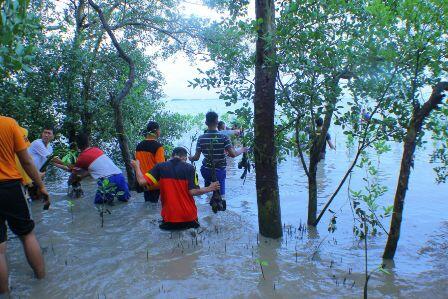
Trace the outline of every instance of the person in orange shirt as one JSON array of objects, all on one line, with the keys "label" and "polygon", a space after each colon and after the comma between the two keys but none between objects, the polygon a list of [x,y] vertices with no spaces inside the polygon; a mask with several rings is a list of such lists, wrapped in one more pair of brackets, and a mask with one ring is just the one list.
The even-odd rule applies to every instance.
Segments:
[{"label": "person in orange shirt", "polygon": [[32,159],[27,150],[29,143],[27,138],[15,120],[8,117],[0,116],[0,294],[9,292],[8,279],[8,272],[6,259],[7,223],[10,229],[14,234],[18,235],[22,243],[28,262],[34,271],[35,275],[38,279],[44,278],[45,274],[45,268],[44,261],[39,244],[33,231],[35,224],[31,217],[29,210],[28,203],[24,196],[21,184],[22,177],[17,167],[15,159],[16,154],[21,165],[25,171],[38,187],[39,193],[46,199],[45,206],[49,206],[49,196],[38,171],[35,167]]},{"label": "person in orange shirt", "polygon": [[[30,185],[32,185],[32,181],[23,168],[20,163],[18,156],[16,155],[15,157],[17,169],[19,170],[20,174],[22,177],[22,184],[25,188]],[[28,140],[28,130],[24,128],[20,127],[21,130],[23,134],[26,138],[26,142],[28,147],[30,146],[30,144]]]},{"label": "person in orange shirt", "polygon": [[207,187],[199,188],[195,168],[190,164],[186,163],[188,154],[186,149],[181,147],[177,147],[173,150],[171,159],[166,162],[157,164],[152,170],[144,174],[140,170],[140,166],[138,160],[133,160],[131,163],[135,171],[137,181],[144,189],[156,185],[160,185],[162,208],[161,210],[162,222],[158,227],[165,230],[176,230],[192,228],[198,228],[200,225],[198,221],[197,208],[193,196],[197,196],[218,190],[220,187],[219,182],[213,182]]},{"label": "person in orange shirt", "polygon": [[[142,141],[137,145],[136,149],[135,158],[139,161],[140,169],[142,173],[147,173],[154,168],[155,165],[159,163],[165,162],[165,158],[163,145],[159,142],[157,140],[161,133],[160,127],[158,123],[154,121],[149,121],[146,127],[145,133],[146,139]],[[158,186],[154,186],[143,192],[145,200],[150,202],[157,203],[160,195],[160,191]]]}]

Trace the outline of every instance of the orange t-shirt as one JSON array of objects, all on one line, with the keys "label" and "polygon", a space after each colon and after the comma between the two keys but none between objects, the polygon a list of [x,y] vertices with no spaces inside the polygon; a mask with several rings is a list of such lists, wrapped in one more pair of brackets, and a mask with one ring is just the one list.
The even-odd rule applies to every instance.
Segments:
[{"label": "orange t-shirt", "polygon": [[[164,149],[162,144],[157,141],[153,139],[148,138],[138,144],[136,150],[135,157],[140,163],[140,168],[142,173],[144,174],[148,172],[153,169],[156,164],[160,163],[165,162]],[[153,186],[148,189],[151,190],[155,190],[159,188],[158,186]]]},{"label": "orange t-shirt", "polygon": [[8,117],[0,116],[0,181],[14,180],[18,180],[23,179],[16,165],[15,154],[20,151],[27,149],[29,143],[27,138],[24,134],[20,127],[14,119]]},{"label": "orange t-shirt", "polygon": [[[15,155],[16,165],[22,178],[22,185],[27,186],[25,185],[30,185],[32,182],[32,180],[28,175],[21,165],[17,155]],[[21,127],[20,129],[21,129],[25,137],[28,137],[28,130],[25,130],[27,129]],[[26,142],[28,148],[30,145],[30,144],[28,140]]]}]

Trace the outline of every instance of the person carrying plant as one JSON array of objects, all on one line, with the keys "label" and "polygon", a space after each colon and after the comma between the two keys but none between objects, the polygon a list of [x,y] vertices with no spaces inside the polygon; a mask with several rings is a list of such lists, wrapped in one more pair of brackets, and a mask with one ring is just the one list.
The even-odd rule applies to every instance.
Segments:
[{"label": "person carrying plant", "polygon": [[25,172],[34,182],[38,187],[38,193],[45,198],[45,204],[48,208],[50,202],[48,193],[38,171],[35,166],[32,159],[27,150],[29,144],[28,139],[15,120],[8,117],[0,116],[0,295],[9,292],[8,279],[8,272],[6,258],[7,224],[11,231],[19,237],[22,243],[27,260],[34,272],[36,278],[41,279],[45,277],[45,266],[44,261],[39,244],[33,231],[35,224],[31,216],[27,200],[25,198],[21,184],[22,177],[17,167],[15,156],[17,155],[19,161]]},{"label": "person carrying plant", "polygon": [[[57,167],[66,171],[69,171],[68,167],[65,166],[59,158],[53,155],[53,148],[51,142],[54,138],[54,131],[53,127],[49,126],[45,126],[43,130],[41,135],[41,139],[37,139],[32,142],[28,149],[28,152],[32,158],[34,162],[35,166],[40,173],[41,177],[44,177],[46,168],[50,163]],[[32,200],[38,200],[39,198],[37,195],[37,186],[34,184],[29,184],[27,188],[29,195]]]},{"label": "person carrying plant", "polygon": [[166,230],[170,230],[196,228],[200,226],[198,221],[197,210],[193,196],[197,196],[217,190],[220,188],[219,182],[215,182],[204,188],[199,188],[197,178],[194,167],[190,164],[186,163],[188,155],[187,150],[181,147],[176,147],[172,153],[172,158],[166,162],[157,164],[152,170],[144,174],[141,172],[141,168],[138,160],[133,160],[132,165],[135,171],[137,180],[140,186],[146,188],[157,185],[160,187],[162,208],[161,212],[162,222],[159,227]]},{"label": "person carrying plant", "polygon": [[[144,134],[146,139],[142,141],[137,145],[136,149],[135,158],[139,161],[140,169],[142,173],[148,173],[156,164],[160,163],[165,162],[165,158],[163,145],[159,142],[157,140],[161,133],[160,127],[158,123],[154,121],[149,121],[146,127]],[[145,200],[150,202],[157,203],[160,195],[160,191],[158,186],[150,187],[148,190],[144,191],[144,196]]]},{"label": "person carrying plant", "polygon": [[79,180],[90,175],[97,180],[98,187],[101,189],[103,185],[103,181],[107,179],[108,183],[114,187],[109,189],[105,194],[101,190],[97,190],[95,197],[94,203],[97,204],[105,202],[111,203],[115,199],[126,202],[130,199],[130,194],[128,185],[121,171],[107,155],[105,155],[103,151],[97,147],[90,147],[89,135],[82,133],[77,136],[77,144],[80,151],[81,151],[73,168],[73,172],[78,175]]},{"label": "person carrying plant", "polygon": [[[213,162],[216,173],[217,180],[219,181],[221,195],[225,195],[226,165],[227,167],[226,158],[226,151],[229,157],[234,158],[249,150],[247,147],[243,147],[237,150],[235,150],[228,136],[222,134],[217,130],[218,124],[218,114],[210,110],[206,115],[206,124],[208,128],[203,135],[198,137],[195,155],[190,157],[190,161],[198,161],[202,152],[204,156],[201,168],[201,173],[205,182],[205,187],[209,186],[212,181],[212,174]],[[210,143],[212,142],[213,149],[210,151]]]}]

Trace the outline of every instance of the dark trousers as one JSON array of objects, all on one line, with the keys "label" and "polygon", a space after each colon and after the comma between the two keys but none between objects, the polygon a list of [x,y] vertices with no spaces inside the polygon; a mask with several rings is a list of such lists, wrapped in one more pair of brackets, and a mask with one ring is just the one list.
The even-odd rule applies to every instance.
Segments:
[{"label": "dark trousers", "polygon": [[153,203],[157,203],[159,199],[160,194],[160,190],[152,190],[150,191],[145,191],[144,194],[145,202],[149,202],[148,201]]}]

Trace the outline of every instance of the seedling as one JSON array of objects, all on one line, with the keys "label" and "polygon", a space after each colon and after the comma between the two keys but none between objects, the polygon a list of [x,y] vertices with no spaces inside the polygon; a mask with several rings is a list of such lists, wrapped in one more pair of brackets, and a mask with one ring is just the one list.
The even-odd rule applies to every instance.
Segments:
[{"label": "seedling", "polygon": [[74,220],[73,209],[73,208],[75,205],[73,201],[71,200],[66,201],[68,202],[69,211],[70,211],[72,219],[72,221]]},{"label": "seedling", "polygon": [[111,214],[110,210],[106,208],[106,204],[111,205],[113,205],[113,201],[119,197],[124,195],[124,191],[117,191],[117,187],[116,184],[112,183],[107,178],[102,181],[102,183],[98,189],[102,197],[100,210],[98,209],[101,220],[101,227],[104,227],[104,217],[105,213]]},{"label": "seedling", "polygon": [[263,266],[268,266],[268,262],[260,259],[256,259],[255,261],[260,265],[260,267],[263,279],[265,280],[264,269],[263,271]]}]

